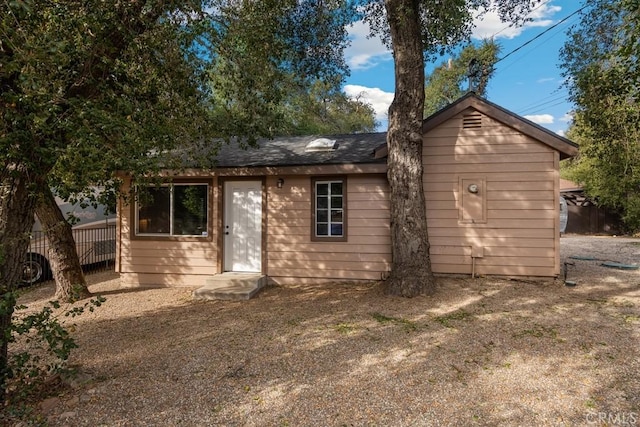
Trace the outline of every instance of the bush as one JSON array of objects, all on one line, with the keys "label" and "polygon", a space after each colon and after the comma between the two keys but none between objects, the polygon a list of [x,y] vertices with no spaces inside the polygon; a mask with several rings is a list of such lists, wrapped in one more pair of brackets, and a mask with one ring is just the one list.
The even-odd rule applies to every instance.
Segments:
[{"label": "bush", "polygon": [[[1,373],[6,389],[5,403],[10,406],[19,404],[40,389],[42,384],[53,376],[66,372],[66,363],[72,350],[78,347],[70,333],[69,327],[61,323],[61,317],[74,317],[82,314],[87,310],[92,311],[106,301],[104,297],[98,296],[79,306],[75,306],[60,312],[61,306],[58,301],[51,301],[38,312],[20,315],[19,311],[24,311],[27,307],[23,305],[15,306],[15,312],[12,316],[8,339],[9,349],[6,369]],[[8,293],[2,296],[1,306],[8,307],[14,304],[16,297],[14,293]],[[10,347],[18,347],[17,351]]]}]

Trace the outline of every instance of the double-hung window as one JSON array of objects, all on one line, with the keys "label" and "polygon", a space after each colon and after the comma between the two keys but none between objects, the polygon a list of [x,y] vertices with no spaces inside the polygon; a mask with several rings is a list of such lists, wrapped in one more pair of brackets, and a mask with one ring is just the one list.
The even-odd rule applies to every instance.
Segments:
[{"label": "double-hung window", "polygon": [[136,203],[136,236],[177,236],[208,237],[209,185],[205,183],[172,183],[174,184],[157,187],[150,187],[146,189],[141,201]]},{"label": "double-hung window", "polygon": [[317,178],[312,180],[313,200],[312,223],[312,240],[322,241],[323,240],[331,240],[346,241],[347,236],[346,199],[347,189],[346,178]]}]

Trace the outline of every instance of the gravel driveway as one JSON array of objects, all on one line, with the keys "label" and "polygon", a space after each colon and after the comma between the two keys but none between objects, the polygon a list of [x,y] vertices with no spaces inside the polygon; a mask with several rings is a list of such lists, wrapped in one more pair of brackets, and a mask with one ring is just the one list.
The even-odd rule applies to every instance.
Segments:
[{"label": "gravel driveway", "polygon": [[640,275],[640,270],[630,270],[603,267],[602,264],[608,262],[630,266],[640,266],[640,239],[636,238],[603,236],[583,236],[572,235],[561,238],[561,264],[565,267],[564,263],[568,261],[567,270],[567,279],[571,281],[582,282],[587,284],[599,281],[610,282],[616,282],[622,280],[637,280]]},{"label": "gravel driveway", "polygon": [[[114,274],[94,275],[91,290],[108,298],[104,306],[75,320],[78,348],[70,362],[79,366],[80,374],[66,391],[42,403],[39,409],[51,426],[519,426],[637,425],[640,421],[640,271],[602,268],[600,259],[637,264],[640,257],[640,239],[577,237],[562,237],[562,262],[569,261],[568,278],[578,284],[568,288],[562,280],[515,280],[491,278],[440,277],[436,296],[407,299],[384,296],[378,284],[337,284],[326,286],[268,287],[255,299],[243,302],[213,301],[191,301],[189,289],[122,289]],[[22,297],[25,303],[36,308],[53,295],[52,285],[45,285]]]}]

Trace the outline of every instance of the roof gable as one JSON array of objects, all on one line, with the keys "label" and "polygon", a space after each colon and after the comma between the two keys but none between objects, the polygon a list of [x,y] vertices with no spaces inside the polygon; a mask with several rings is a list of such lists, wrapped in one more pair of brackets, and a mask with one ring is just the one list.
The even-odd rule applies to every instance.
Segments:
[{"label": "roof gable", "polygon": [[470,92],[455,102],[426,118],[423,122],[422,131],[426,133],[453,117],[467,109],[473,109],[542,143],[559,152],[561,159],[572,157],[578,154],[578,146],[571,141],[541,126],[532,122],[478,96],[474,93]]}]

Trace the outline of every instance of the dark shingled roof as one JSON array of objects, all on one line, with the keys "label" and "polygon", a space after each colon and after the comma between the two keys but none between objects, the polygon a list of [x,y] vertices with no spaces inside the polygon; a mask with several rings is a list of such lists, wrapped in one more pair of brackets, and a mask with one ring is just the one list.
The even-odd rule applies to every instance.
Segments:
[{"label": "dark shingled roof", "polygon": [[[386,133],[377,133],[319,136],[280,137],[270,140],[258,140],[258,147],[249,147],[244,149],[235,141],[220,147],[217,157],[217,167],[257,167],[296,166],[338,164],[385,163],[386,159],[375,159],[373,150],[386,143]],[[307,144],[319,138],[324,138],[336,141],[337,146],[335,150],[327,151],[305,151]]]}]

